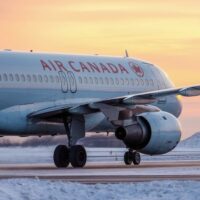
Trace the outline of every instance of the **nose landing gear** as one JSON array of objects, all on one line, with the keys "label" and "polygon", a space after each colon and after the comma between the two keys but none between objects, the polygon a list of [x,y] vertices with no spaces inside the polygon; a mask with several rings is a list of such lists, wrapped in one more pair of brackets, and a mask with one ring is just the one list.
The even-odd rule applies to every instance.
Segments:
[{"label": "nose landing gear", "polygon": [[125,152],[124,157],[124,163],[127,165],[131,165],[133,163],[135,165],[139,165],[141,161],[141,157],[139,153],[135,151],[134,153],[132,150],[128,150],[130,151]]}]

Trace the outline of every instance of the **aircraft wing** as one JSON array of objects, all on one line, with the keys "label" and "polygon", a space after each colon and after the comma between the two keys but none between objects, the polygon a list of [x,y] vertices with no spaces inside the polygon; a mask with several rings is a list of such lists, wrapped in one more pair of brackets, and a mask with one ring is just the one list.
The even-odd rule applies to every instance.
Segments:
[{"label": "aircraft wing", "polygon": [[199,96],[200,94],[200,85],[196,85],[194,86],[178,88],[174,88],[159,90],[147,92],[135,94],[126,95],[121,97],[114,98],[107,101],[116,100],[120,100],[125,103],[132,99],[144,99],[153,98],[155,99],[163,96],[176,95],[186,96],[188,97],[195,96]]},{"label": "aircraft wing", "polygon": [[[161,90],[152,91],[148,92],[133,94],[117,97],[106,99],[89,99],[89,100],[82,103],[81,102],[74,104],[63,104],[52,107],[45,108],[41,110],[36,111],[32,113],[27,117],[32,118],[46,118],[50,117],[57,116],[57,117],[67,112],[67,113],[78,114],[85,114],[100,111],[102,107],[97,105],[102,105],[102,104],[106,105],[119,106],[124,107],[122,106],[128,104],[143,105],[147,105],[154,102],[158,100],[159,97],[167,96],[172,95],[178,95],[190,97],[193,96],[199,96],[200,94],[200,85],[196,85],[196,86],[185,87],[179,88],[173,88]],[[143,106],[142,109],[144,113],[145,111],[144,107]],[[148,111],[150,107],[146,107],[147,112]]]}]

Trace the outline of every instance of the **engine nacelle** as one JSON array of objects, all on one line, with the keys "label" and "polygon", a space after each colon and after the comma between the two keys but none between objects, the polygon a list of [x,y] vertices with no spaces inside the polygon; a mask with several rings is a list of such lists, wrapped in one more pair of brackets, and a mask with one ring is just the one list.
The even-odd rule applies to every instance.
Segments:
[{"label": "engine nacelle", "polygon": [[178,119],[171,114],[163,111],[155,112],[145,113],[138,115],[136,119],[137,119],[135,123],[125,127],[120,127],[116,130],[115,134],[117,138],[123,140],[127,147],[137,150],[139,152],[150,155],[163,154],[168,152],[174,149],[179,142],[181,137],[181,128]]}]

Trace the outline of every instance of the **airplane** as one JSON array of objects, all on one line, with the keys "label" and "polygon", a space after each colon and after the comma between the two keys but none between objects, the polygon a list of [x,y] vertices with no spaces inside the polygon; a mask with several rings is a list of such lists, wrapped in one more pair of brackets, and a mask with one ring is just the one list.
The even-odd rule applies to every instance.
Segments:
[{"label": "airplane", "polygon": [[67,135],[66,145],[58,145],[55,149],[53,157],[54,163],[57,168],[66,168],[70,165],[75,168],[80,168],[84,167],[87,161],[87,153],[84,146],[78,144],[77,141],[81,138],[85,137],[86,132],[114,132],[116,137],[125,143],[127,150],[124,155],[124,164],[129,165],[133,164],[139,165],[141,161],[140,153],[152,155],[164,154],[174,149],[179,142],[181,137],[181,126],[178,119],[182,110],[182,106],[179,96],[185,96],[187,97],[200,95],[200,85],[176,88],[165,72],[153,64],[145,61],[126,56],[118,57],[91,55],[73,55],[61,53],[46,53],[26,52],[0,51],[0,136],[20,136]]}]

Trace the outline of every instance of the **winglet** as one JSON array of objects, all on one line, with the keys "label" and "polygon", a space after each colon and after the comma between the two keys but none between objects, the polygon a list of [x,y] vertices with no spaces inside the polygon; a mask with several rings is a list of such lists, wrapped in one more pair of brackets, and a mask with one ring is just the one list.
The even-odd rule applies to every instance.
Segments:
[{"label": "winglet", "polygon": [[199,96],[200,94],[200,86],[191,86],[193,87],[189,87],[181,89],[179,92],[182,96],[189,96],[187,97],[192,96]]}]

